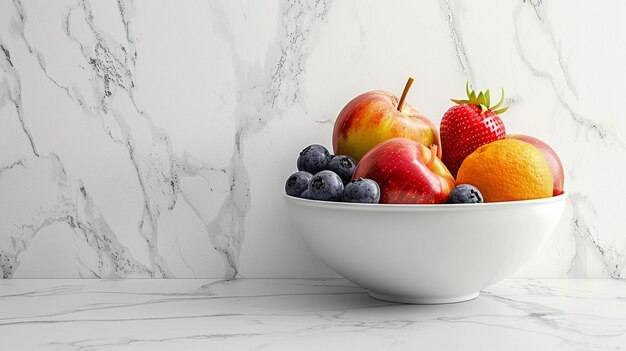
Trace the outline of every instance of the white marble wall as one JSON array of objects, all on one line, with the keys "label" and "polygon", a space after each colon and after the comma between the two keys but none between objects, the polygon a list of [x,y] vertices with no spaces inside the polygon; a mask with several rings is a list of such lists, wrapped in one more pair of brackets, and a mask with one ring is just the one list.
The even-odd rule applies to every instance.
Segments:
[{"label": "white marble wall", "polygon": [[532,277],[623,277],[626,273],[626,236],[623,222],[626,191],[622,173],[626,168],[626,120],[622,101],[626,94],[626,2],[553,1],[329,1],[81,1],[0,1],[0,159],[0,277],[288,277],[335,276],[330,270],[313,259],[286,221],[282,196],[284,179],[294,168],[298,150],[313,142],[331,145],[332,122],[347,100],[366,90],[383,89],[399,92],[409,74],[417,78],[407,101],[438,123],[451,98],[463,96],[465,80],[480,88],[505,86],[513,105],[503,118],[509,132],[531,134],[551,144],[559,152],[566,169],[566,187],[572,195],[565,217],[544,250],[519,276]]}]

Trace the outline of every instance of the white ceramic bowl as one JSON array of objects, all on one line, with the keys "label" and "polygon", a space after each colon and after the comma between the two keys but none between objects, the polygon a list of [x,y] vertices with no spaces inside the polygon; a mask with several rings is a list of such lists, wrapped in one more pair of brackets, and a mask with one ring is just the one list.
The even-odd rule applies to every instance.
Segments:
[{"label": "white ceramic bowl", "polygon": [[534,255],[554,230],[563,213],[567,194],[544,199],[510,202],[474,204],[408,205],[359,204],[306,200],[285,195],[288,216],[315,255],[342,276],[368,290],[373,298],[395,302],[425,304],[457,302],[476,298],[481,290],[516,272]]}]

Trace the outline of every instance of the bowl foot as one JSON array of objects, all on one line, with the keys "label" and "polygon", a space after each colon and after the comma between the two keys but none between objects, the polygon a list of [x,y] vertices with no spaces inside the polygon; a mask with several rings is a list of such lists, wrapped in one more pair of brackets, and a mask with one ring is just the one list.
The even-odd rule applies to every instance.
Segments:
[{"label": "bowl foot", "polygon": [[479,296],[479,291],[468,295],[451,297],[435,298],[424,298],[414,297],[398,296],[382,294],[376,293],[378,292],[369,291],[369,295],[373,298],[379,300],[390,302],[409,304],[444,304],[461,302],[470,300],[474,299]]}]

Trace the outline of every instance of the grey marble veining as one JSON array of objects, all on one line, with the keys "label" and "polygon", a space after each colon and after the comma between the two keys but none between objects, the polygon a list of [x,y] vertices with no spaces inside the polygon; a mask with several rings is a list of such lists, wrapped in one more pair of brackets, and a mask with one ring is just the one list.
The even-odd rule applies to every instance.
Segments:
[{"label": "grey marble veining", "polygon": [[531,134],[549,143],[560,154],[566,170],[566,188],[572,193],[566,215],[546,247],[519,277],[623,277],[626,269],[626,246],[620,205],[626,186],[619,180],[626,163],[625,125],[620,98],[626,94],[625,4],[553,1],[475,2],[452,0],[423,3],[403,1],[391,5],[373,1],[244,1],[176,2],[67,0],[51,2],[16,0],[0,2],[0,268],[2,277],[331,277],[335,274],[312,258],[285,218],[281,195],[284,178],[294,169],[296,152],[312,142],[330,146],[334,117],[348,100],[366,90],[382,89],[399,92],[409,74],[417,78],[407,101],[437,123],[453,98],[462,95],[465,80],[478,89],[505,87],[511,107],[504,118],[509,133]]},{"label": "grey marble veining", "polygon": [[303,280],[292,279],[188,280],[174,279],[132,280],[13,280],[0,281],[0,333],[5,348],[31,350],[174,350],[207,349],[232,350],[346,350],[413,350],[417,348],[444,350],[492,350],[515,349],[550,350],[626,350],[626,282],[622,280],[527,279],[507,280],[482,292],[477,299],[462,303],[443,305],[401,305],[374,300],[364,291],[341,279]]}]

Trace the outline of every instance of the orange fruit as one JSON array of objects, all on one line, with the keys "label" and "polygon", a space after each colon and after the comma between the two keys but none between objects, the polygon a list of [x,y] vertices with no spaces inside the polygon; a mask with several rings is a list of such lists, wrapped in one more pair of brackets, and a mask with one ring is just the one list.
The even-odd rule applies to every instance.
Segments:
[{"label": "orange fruit", "polygon": [[551,197],[553,190],[553,177],[549,165],[540,151],[530,143],[512,139],[503,139],[482,146],[466,157],[460,167],[457,175],[456,184],[469,184],[478,188],[482,194],[485,202],[494,202],[524,200]]}]

